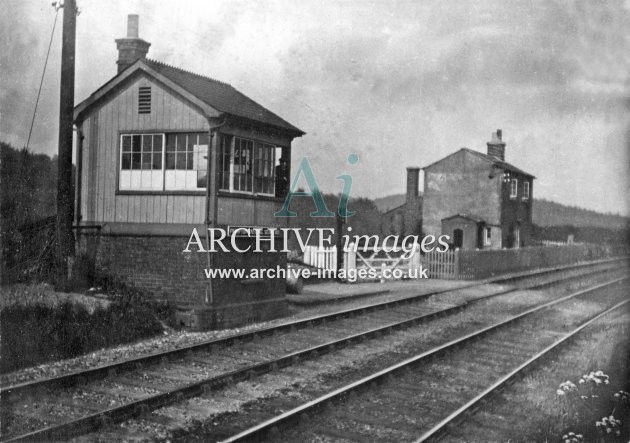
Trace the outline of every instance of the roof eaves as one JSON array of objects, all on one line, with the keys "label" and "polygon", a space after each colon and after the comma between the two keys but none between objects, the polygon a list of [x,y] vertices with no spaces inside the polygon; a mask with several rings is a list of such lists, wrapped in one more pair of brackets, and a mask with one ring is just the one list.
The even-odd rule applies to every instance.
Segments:
[{"label": "roof eaves", "polygon": [[519,173],[531,178],[536,178],[535,176],[507,162],[499,160],[484,153],[464,147],[434,162],[429,165],[422,168],[423,170],[428,168],[456,154],[461,151],[464,151],[473,155],[477,157],[502,169],[509,170]]},{"label": "roof eaves", "polygon": [[435,161],[428,165],[421,168],[423,170],[425,170],[443,161],[452,156],[453,156],[462,151],[471,151],[467,148],[464,147],[442,158]]},{"label": "roof eaves", "polygon": [[387,210],[381,213],[384,215],[389,213],[400,209],[407,205],[406,201],[405,203],[402,203],[402,204],[395,207]]},{"label": "roof eaves", "polygon": [[473,215],[462,213],[458,213],[441,219],[442,221],[444,220],[448,220],[456,218],[462,218],[470,220],[479,223],[481,223],[485,221],[480,217]]},{"label": "roof eaves", "polygon": [[264,109],[270,114],[284,123],[287,127],[280,127],[276,125],[272,125],[281,129],[286,130],[288,129],[300,134],[300,136],[307,134],[300,129],[290,123],[270,110],[249,97],[244,94],[237,89],[230,85],[229,85],[237,94],[250,101],[260,107]]},{"label": "roof eaves", "polygon": [[188,91],[180,85],[155,70],[143,60],[139,59],[120,73],[113,77],[107,82],[93,93],[89,97],[74,108],[74,120],[76,121],[85,110],[102,98],[116,86],[135,74],[138,69],[143,71],[152,76],[165,85],[198,107],[204,113],[206,117],[217,117],[221,114],[217,110],[207,103]]},{"label": "roof eaves", "polygon": [[190,71],[152,59],[146,59],[147,64],[152,65],[156,65],[158,70],[164,68],[175,71],[179,74],[184,74],[188,76],[192,76],[204,81],[217,84],[229,89],[234,94],[246,101],[250,102],[274,118],[278,120],[282,125],[272,123],[268,121],[259,121],[246,116],[237,114],[228,109],[209,101],[205,98],[198,95],[193,88],[183,82],[179,83],[181,87],[197,97],[198,99],[203,101],[208,105],[224,113],[248,120],[265,124],[276,128],[282,131],[287,131],[299,136],[305,135],[306,133],[285,120],[276,114],[227,83]]}]

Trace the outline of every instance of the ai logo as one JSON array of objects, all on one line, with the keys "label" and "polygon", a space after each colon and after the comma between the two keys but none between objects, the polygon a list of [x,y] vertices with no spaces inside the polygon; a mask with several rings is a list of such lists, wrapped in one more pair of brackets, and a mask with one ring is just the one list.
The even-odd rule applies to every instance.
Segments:
[{"label": "ai logo", "polygon": [[[325,204],[321,191],[320,191],[308,159],[303,157],[293,179],[290,189],[285,199],[282,209],[274,214],[277,217],[296,217],[297,213],[288,210],[292,197],[309,197],[313,199],[317,210],[309,214],[313,217],[335,217],[334,213],[329,211]],[[337,180],[343,181],[343,189],[339,200],[338,209],[338,215],[342,217],[349,217],[355,214],[355,211],[348,211],[347,208],[352,182],[352,177],[348,174],[343,174],[336,177]],[[309,191],[296,191],[298,180],[302,174]],[[357,155],[353,153],[348,156],[348,163],[354,165],[358,163],[359,159]]]}]

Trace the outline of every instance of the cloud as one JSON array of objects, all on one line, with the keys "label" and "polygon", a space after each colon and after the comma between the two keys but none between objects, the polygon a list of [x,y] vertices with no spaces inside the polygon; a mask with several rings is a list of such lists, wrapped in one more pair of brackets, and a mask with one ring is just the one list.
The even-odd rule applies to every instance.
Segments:
[{"label": "cloud", "polygon": [[[38,14],[39,8],[28,2],[11,3],[9,13],[0,16],[0,30],[3,46],[0,52],[0,101],[1,105],[0,130],[3,140],[20,147],[25,145],[34,108],[48,44],[54,20],[54,10],[47,16],[48,20],[37,26],[29,20],[30,16]],[[49,69],[45,78],[38,114],[42,121],[44,128],[56,137],[56,131],[47,118],[48,110],[58,104],[58,98],[51,93],[55,78],[54,71]],[[38,132],[31,141],[35,144],[48,143],[49,134],[43,137]],[[53,43],[49,64],[53,63],[58,52]],[[55,36],[60,36],[61,20],[58,20]],[[43,32],[35,32],[40,26]],[[16,26],[19,22],[23,26]]]},{"label": "cloud", "polygon": [[[435,0],[422,2],[371,0],[359,2],[331,1],[190,1],[182,8],[170,2],[136,0],[129,2],[85,3],[78,21],[76,98],[80,101],[115,74],[116,49],[113,39],[124,36],[126,13],[140,13],[140,36],[152,43],[149,56],[226,81],[307,132],[306,136],[294,142],[294,159],[308,155],[323,189],[338,192],[336,178],[344,169],[355,176],[353,193],[375,197],[405,190],[404,167],[427,164],[464,146],[483,151],[490,132],[500,127],[505,130],[510,161],[535,173],[546,184],[535,189],[539,196],[600,209],[627,211],[625,174],[617,165],[627,163],[628,93],[630,11],[624,2],[518,1],[481,0],[473,2]],[[15,14],[5,14],[1,19],[3,41],[10,42],[0,55],[2,74],[2,137],[19,146],[29,123],[53,16],[52,8],[32,2],[17,2]],[[56,148],[59,40],[55,41],[32,148],[52,154]],[[596,178],[584,192],[581,181],[570,173],[572,167],[582,179],[592,171]],[[361,163],[351,167],[346,162],[349,152],[359,153]],[[553,161],[544,160],[549,149],[554,149]],[[607,195],[602,199],[592,199],[594,194]]]}]

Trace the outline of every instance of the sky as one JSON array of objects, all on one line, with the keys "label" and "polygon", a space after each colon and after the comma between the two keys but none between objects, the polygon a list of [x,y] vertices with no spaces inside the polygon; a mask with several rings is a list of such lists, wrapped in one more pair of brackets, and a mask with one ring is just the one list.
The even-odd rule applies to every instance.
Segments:
[{"label": "sky", "polygon": [[[206,0],[177,2],[156,0],[78,0],[75,100],[77,104],[116,74],[116,38],[125,37],[127,13],[140,14],[140,37],[150,42],[149,57],[227,82],[307,133],[293,142],[293,169],[302,157],[308,157],[322,191],[340,193],[343,183],[334,178],[346,172],[353,176],[352,196],[380,197],[405,191],[406,166],[425,166],[465,146],[485,153],[492,132],[502,128],[507,161],[536,176],[533,196],[596,210],[630,215],[630,32],[630,0],[611,1],[497,0],[478,1],[264,0]],[[55,14],[50,0],[4,1],[6,7],[0,19],[0,139],[20,148],[25,147]],[[52,156],[57,152],[62,14],[60,10],[29,149]],[[359,155],[359,163],[351,166],[346,160],[351,152]]]}]

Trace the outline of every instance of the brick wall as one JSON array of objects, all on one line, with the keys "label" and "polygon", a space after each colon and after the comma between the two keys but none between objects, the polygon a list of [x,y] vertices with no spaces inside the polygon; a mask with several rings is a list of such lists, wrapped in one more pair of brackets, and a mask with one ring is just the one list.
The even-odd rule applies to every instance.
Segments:
[{"label": "brick wall", "polygon": [[[127,285],[150,295],[159,300],[166,300],[178,309],[180,322],[196,329],[213,329],[237,326],[257,321],[266,320],[286,314],[285,281],[281,279],[262,279],[258,280],[240,279],[213,279],[210,286],[203,270],[208,267],[206,253],[183,252],[190,237],[174,236],[156,236],[96,234],[83,234],[80,238],[80,249],[92,257],[99,272],[120,279]],[[241,268],[245,269],[286,267],[286,254],[265,252],[255,253],[220,252],[213,255],[215,268]],[[241,239],[239,247],[244,248],[250,239]]]},{"label": "brick wall", "polygon": [[[518,179],[518,195],[515,199],[510,197],[510,181],[504,182],[502,186],[501,224],[502,228],[502,247],[515,247],[515,242],[510,226],[518,226],[520,231],[520,246],[528,246],[532,244],[532,212],[533,180],[522,175],[512,172],[510,177]],[[522,200],[523,190],[523,184],[527,180],[530,184],[530,197],[526,200]]]}]

